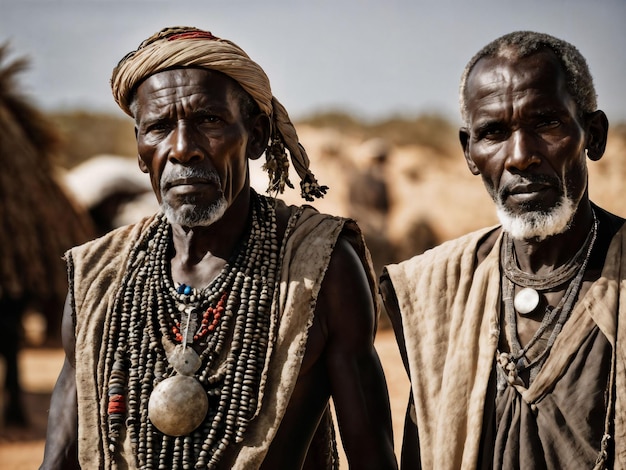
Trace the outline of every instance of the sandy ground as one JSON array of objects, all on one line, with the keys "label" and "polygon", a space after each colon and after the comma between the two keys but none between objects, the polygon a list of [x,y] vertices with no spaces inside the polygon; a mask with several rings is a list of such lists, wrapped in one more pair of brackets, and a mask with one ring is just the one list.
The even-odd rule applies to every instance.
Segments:
[{"label": "sandy ground", "polygon": [[[23,429],[10,427],[0,428],[0,470],[30,470],[37,469],[42,460],[50,394],[63,361],[63,352],[59,349],[26,349],[21,352],[20,361],[22,376],[22,385],[25,391],[25,401],[29,411],[30,427]],[[384,329],[378,333],[376,344],[387,379],[394,422],[394,431],[396,452],[399,456],[404,411],[408,394],[408,382],[402,366],[393,335],[390,329]],[[345,458],[341,456],[342,468],[347,468]]]}]

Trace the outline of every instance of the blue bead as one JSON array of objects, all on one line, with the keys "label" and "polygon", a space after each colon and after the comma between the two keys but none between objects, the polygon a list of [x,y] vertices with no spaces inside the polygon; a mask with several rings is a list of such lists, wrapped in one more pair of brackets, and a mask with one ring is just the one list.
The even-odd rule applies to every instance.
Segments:
[{"label": "blue bead", "polygon": [[183,294],[185,289],[187,286],[185,284],[181,284],[177,289],[177,293],[182,294]]},{"label": "blue bead", "polygon": [[192,293],[192,288],[190,286],[186,286],[185,284],[184,290],[184,294],[187,295],[188,295]]}]

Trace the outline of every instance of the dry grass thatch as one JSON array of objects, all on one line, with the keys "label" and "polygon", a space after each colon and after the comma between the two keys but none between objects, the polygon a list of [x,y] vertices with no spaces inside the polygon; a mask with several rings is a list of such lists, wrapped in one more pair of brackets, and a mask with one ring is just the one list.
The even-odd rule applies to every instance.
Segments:
[{"label": "dry grass thatch", "polygon": [[65,250],[78,243],[86,241],[91,235],[90,223],[57,183],[53,175],[52,157],[58,149],[60,141],[55,126],[20,93],[16,76],[26,68],[27,61],[20,59],[7,63],[8,48],[5,44],[0,49],[0,165],[0,221],[2,228],[0,232],[0,295],[15,298],[24,297],[42,299],[64,296],[66,291],[66,274],[62,256]]}]

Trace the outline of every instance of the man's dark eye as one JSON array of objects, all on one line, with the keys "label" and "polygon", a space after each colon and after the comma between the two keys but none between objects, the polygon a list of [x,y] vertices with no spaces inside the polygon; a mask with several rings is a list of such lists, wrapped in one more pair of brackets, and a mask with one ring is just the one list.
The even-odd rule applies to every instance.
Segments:
[{"label": "man's dark eye", "polygon": [[486,126],[478,130],[477,135],[479,140],[485,139],[490,140],[499,140],[503,138],[506,134],[506,130],[501,126],[495,125]]},{"label": "man's dark eye", "polygon": [[166,132],[170,129],[170,125],[168,123],[162,122],[158,122],[147,126],[146,131],[147,129],[147,133],[162,133]]},{"label": "man's dark eye", "polygon": [[560,125],[560,121],[557,119],[543,119],[538,122],[537,127],[539,129],[552,129],[557,127]]},{"label": "man's dark eye", "polygon": [[221,120],[218,116],[210,114],[206,114],[199,117],[198,122],[204,124],[215,124],[221,122]]}]

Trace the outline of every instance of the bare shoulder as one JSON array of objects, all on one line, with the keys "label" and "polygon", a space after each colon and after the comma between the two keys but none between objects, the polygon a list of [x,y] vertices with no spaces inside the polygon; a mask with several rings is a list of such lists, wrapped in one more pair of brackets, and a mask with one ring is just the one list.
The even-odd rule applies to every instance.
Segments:
[{"label": "bare shoulder", "polygon": [[374,468],[378,469],[397,468],[394,455],[389,400],[384,374],[374,344],[377,315],[374,286],[367,271],[368,267],[358,252],[359,247],[352,244],[349,234],[347,238],[341,236],[337,241],[322,287],[316,315],[326,328],[326,339],[324,353],[325,374],[328,378],[343,445],[351,467],[365,469]]},{"label": "bare shoulder", "polygon": [[371,291],[373,287],[368,277],[364,263],[354,246],[344,236],[340,236],[333,251],[330,261],[321,289],[316,312],[326,327],[329,335],[340,334],[344,339],[360,337],[364,340],[371,341],[376,325],[375,293]]},{"label": "bare shoulder", "polygon": [[[340,236],[336,243],[318,295],[312,324],[309,329],[306,349],[295,388],[290,398],[288,406],[263,468],[300,468],[308,447],[330,396],[335,397],[335,404],[344,402],[341,398],[348,394],[347,390],[359,383],[354,374],[365,361],[364,357],[371,358],[374,326],[374,311],[372,298],[365,270],[356,251],[348,241]],[[351,395],[344,401],[357,402],[356,395]],[[362,410],[358,410],[357,415],[367,415]],[[348,407],[340,406],[342,412]]]}]

